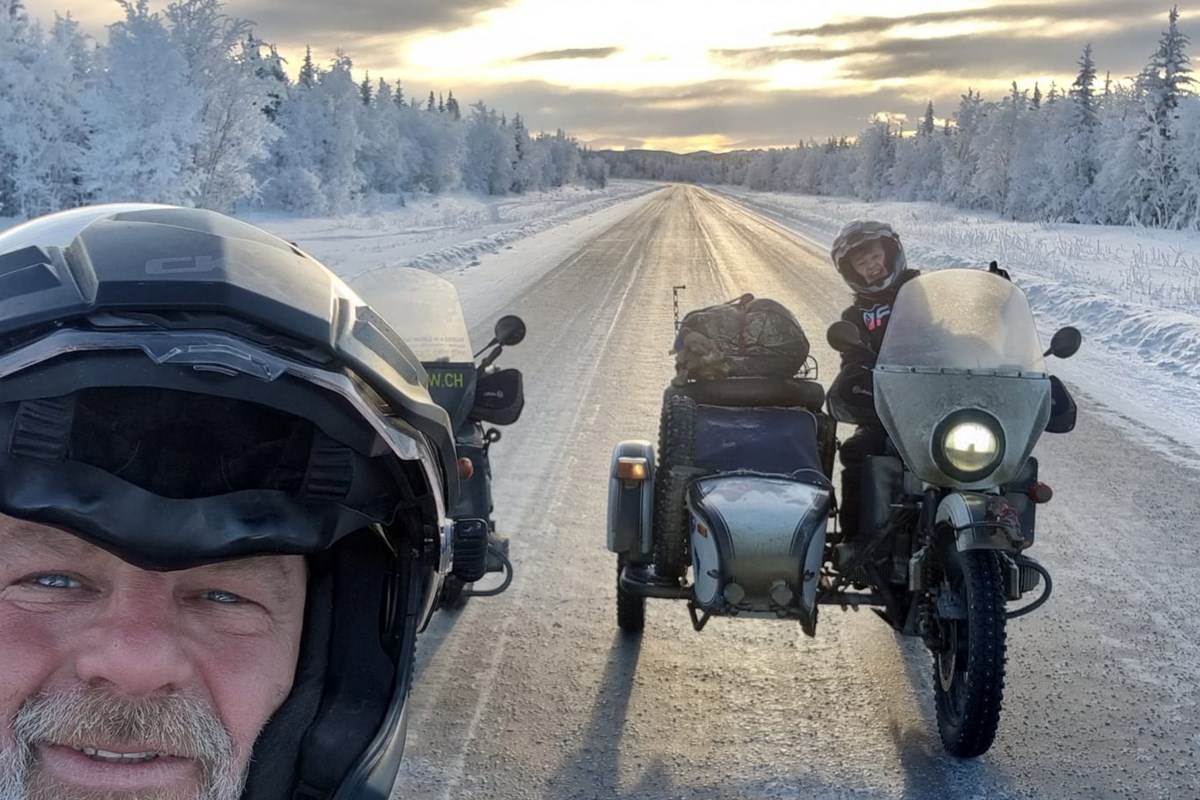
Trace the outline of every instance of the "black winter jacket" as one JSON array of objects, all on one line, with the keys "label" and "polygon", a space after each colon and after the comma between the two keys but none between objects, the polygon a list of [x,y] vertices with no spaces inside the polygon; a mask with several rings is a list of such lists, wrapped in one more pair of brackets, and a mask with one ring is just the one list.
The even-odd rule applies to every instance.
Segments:
[{"label": "black winter jacket", "polygon": [[891,313],[896,294],[903,285],[920,274],[919,270],[905,269],[886,292],[867,295],[855,294],[854,303],[841,314],[841,319],[857,326],[863,339],[871,348],[872,354],[855,351],[842,354],[841,368],[828,393],[830,406],[835,416],[847,422],[847,412],[858,424],[880,424],[874,409],[873,382],[873,369]]}]

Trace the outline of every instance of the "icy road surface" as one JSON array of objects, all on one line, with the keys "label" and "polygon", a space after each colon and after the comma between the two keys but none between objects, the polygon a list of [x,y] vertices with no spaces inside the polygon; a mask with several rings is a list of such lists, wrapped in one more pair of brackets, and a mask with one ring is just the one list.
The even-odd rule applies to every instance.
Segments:
[{"label": "icy road surface", "polygon": [[[612,445],[621,438],[655,439],[661,390],[671,376],[672,286],[684,283],[683,310],[726,300],[747,291],[781,300],[803,321],[826,386],[837,370],[823,332],[847,303],[847,293],[820,250],[775,224],[697,187],[670,187],[629,205],[632,211],[552,264],[530,272],[504,309],[526,319],[529,336],[499,362],[525,371],[526,414],[493,449],[498,524],[511,537],[517,576],[509,592],[495,599],[472,599],[461,612],[440,612],[420,641],[405,765],[397,798],[1198,798],[1200,789],[1200,475],[1173,464],[1097,414],[1079,392],[1080,418],[1075,434],[1044,437],[1036,452],[1056,499],[1041,509],[1036,554],[1055,574],[1055,598],[1041,612],[1010,624],[1008,681],[998,741],[986,756],[965,763],[943,755],[933,718],[930,657],[918,642],[897,638],[874,614],[823,608],[816,640],[806,638],[794,622],[715,619],[697,635],[681,602],[649,600],[646,631],[640,639],[623,636],[615,627],[614,557],[604,549],[607,473]],[[508,258],[542,259],[555,245],[553,230],[522,242]],[[472,320],[474,341],[486,342],[494,317]],[[461,279],[468,308],[494,305],[497,295],[472,303],[469,274]]]}]

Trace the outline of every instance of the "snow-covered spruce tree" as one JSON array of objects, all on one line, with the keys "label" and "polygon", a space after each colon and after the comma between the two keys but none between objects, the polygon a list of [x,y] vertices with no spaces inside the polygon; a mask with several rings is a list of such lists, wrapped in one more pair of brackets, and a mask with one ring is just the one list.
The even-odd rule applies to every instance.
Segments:
[{"label": "snow-covered spruce tree", "polygon": [[1009,166],[1008,196],[1006,205],[1007,213],[1014,219],[1034,220],[1041,216],[1041,204],[1045,191],[1046,178],[1042,163],[1044,147],[1047,143],[1046,126],[1047,111],[1042,106],[1039,88],[1035,82],[1034,91],[1023,113],[1018,115],[1013,136],[1014,156]]},{"label": "snow-covered spruce tree", "polygon": [[1065,97],[1048,104],[1041,114],[1043,124],[1042,139],[1037,156],[1037,172],[1035,214],[1042,218],[1080,222],[1094,222],[1104,215],[1095,187],[1100,164],[1098,146],[1099,126],[1099,100],[1095,92],[1096,70],[1090,42],[1085,48],[1078,62],[1079,73]]},{"label": "snow-covered spruce tree", "polygon": [[1125,148],[1135,159],[1136,169],[1129,177],[1127,208],[1129,218],[1133,221],[1156,227],[1179,226],[1186,215],[1178,196],[1180,163],[1188,156],[1179,152],[1176,137],[1179,104],[1191,83],[1189,59],[1185,52],[1189,39],[1178,28],[1178,12],[1173,7],[1168,18],[1168,29],[1162,35],[1158,47],[1136,81],[1135,90],[1141,109],[1136,126],[1131,126],[1129,133],[1136,137],[1136,149]]},{"label": "snow-covered spruce tree", "polygon": [[941,178],[941,168],[942,148],[936,130],[933,103],[929,102],[915,136],[899,138],[896,142],[896,160],[891,172],[892,196],[903,201],[931,200],[935,198]]},{"label": "snow-covered spruce tree", "polygon": [[281,132],[281,136],[272,142],[270,162],[260,168],[260,181],[263,187],[263,201],[267,204],[302,213],[319,214],[329,209],[322,191],[320,169],[324,145],[323,138],[326,127],[326,119],[317,90],[320,68],[312,63],[309,50],[297,82],[287,87],[276,114],[276,120]]},{"label": "snow-covered spruce tree", "polygon": [[76,21],[58,16],[49,37],[44,36],[39,26],[29,24],[21,5],[14,0],[0,0],[0,207],[0,215],[33,216],[80,204],[85,197],[79,181],[80,164],[88,139],[79,98],[87,85],[90,57]]},{"label": "snow-covered spruce tree", "polygon": [[978,152],[975,145],[984,108],[983,98],[969,87],[967,95],[960,96],[960,103],[955,115],[955,124],[951,138],[953,143],[943,162],[943,182],[940,200],[951,202],[963,207],[973,207],[977,204],[972,188],[972,178],[978,166]]},{"label": "snow-covered spruce tree", "polygon": [[581,158],[577,143],[561,129],[557,129],[553,136],[541,132],[535,141],[535,146],[547,148],[548,158],[545,163],[543,188],[556,188],[578,181],[581,164]]},{"label": "snow-covered spruce tree", "polygon": [[424,112],[419,103],[402,109],[397,119],[399,130],[398,135],[409,143],[410,147],[405,166],[407,176],[403,182],[405,191],[424,191],[434,193],[452,190],[460,185],[464,146],[465,127],[462,122],[455,122],[450,115]]},{"label": "snow-covered spruce tree", "polygon": [[895,137],[888,119],[880,119],[872,123],[860,136],[858,144],[858,163],[852,177],[855,195],[861,199],[871,202],[878,201],[890,196],[891,189],[890,174],[895,161]]},{"label": "snow-covered spruce tree", "polygon": [[336,213],[350,209],[365,185],[365,180],[357,165],[357,153],[362,144],[359,122],[362,106],[358,90],[351,73],[352,63],[349,57],[339,51],[328,70],[321,72],[313,91],[318,103],[322,147],[318,150],[319,175],[327,208]]},{"label": "snow-covered spruce tree", "polygon": [[820,194],[832,196],[851,196],[854,190],[851,177],[857,167],[856,152],[845,137],[837,138],[831,137],[823,147],[824,151],[819,177]]},{"label": "snow-covered spruce tree", "polygon": [[468,190],[491,195],[506,194],[513,185],[514,175],[513,165],[516,160],[515,142],[510,130],[500,124],[495,111],[488,108],[480,101],[471,106],[465,139],[466,152],[463,167],[463,183]]},{"label": "snow-covered spruce tree", "polygon": [[188,63],[172,42],[160,15],[150,12],[147,0],[121,0],[126,19],[109,26],[108,45],[97,52],[102,66],[94,88],[84,96],[83,105],[91,135],[90,146],[82,159],[81,172],[86,190],[98,201],[139,201],[183,204],[195,197],[201,181],[192,169],[192,153],[200,138],[202,99],[188,81]]},{"label": "snow-covered spruce tree", "polygon": [[190,171],[195,183],[186,198],[189,205],[227,211],[240,199],[256,196],[259,188],[253,167],[268,157],[268,143],[280,134],[266,111],[279,91],[278,79],[262,71],[258,46],[251,34],[251,22],[223,15],[220,0],[178,0],[166,9],[171,39],[187,64],[187,81],[200,100],[197,141],[192,145]]},{"label": "snow-covered spruce tree", "polygon": [[392,89],[386,80],[380,78],[373,92],[371,102],[362,112],[361,127],[363,142],[358,154],[358,167],[367,182],[366,188],[369,193],[394,193],[402,191],[407,187],[410,174],[409,163],[411,156],[412,142],[400,135],[399,117],[409,109],[400,109],[394,101]]},{"label": "snow-covered spruce tree", "polygon": [[773,148],[757,154],[750,164],[746,171],[744,184],[747,188],[758,191],[770,191],[775,188],[775,172],[782,160],[782,151]]},{"label": "snow-covered spruce tree", "polygon": [[1010,197],[1010,186],[1013,166],[1017,159],[1017,134],[1027,107],[1027,96],[1013,81],[1009,95],[998,104],[989,104],[987,113],[980,122],[980,129],[974,147],[978,154],[977,169],[971,177],[971,192],[981,207],[1011,216]]}]

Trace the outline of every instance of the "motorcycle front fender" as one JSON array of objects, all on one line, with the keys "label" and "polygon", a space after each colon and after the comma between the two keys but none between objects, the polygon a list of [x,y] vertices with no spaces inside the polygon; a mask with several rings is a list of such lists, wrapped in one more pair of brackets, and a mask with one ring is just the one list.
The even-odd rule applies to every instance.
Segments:
[{"label": "motorcycle front fender", "polygon": [[989,511],[989,505],[1004,501],[1002,497],[972,492],[951,492],[942,499],[938,507],[935,521],[937,525],[948,524],[955,532],[956,544],[958,551],[983,550],[1014,551],[1021,542],[1019,525],[1014,531],[998,526],[997,521]]}]

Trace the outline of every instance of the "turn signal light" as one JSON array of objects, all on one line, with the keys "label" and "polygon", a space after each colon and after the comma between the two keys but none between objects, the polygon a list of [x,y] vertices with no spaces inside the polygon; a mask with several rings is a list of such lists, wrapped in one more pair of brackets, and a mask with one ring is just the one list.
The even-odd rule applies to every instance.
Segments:
[{"label": "turn signal light", "polygon": [[1036,504],[1043,504],[1049,502],[1053,496],[1053,491],[1051,487],[1046,484],[1040,482],[1036,482],[1031,485],[1027,491],[1029,498]]},{"label": "turn signal light", "polygon": [[470,458],[463,457],[458,459],[458,468],[459,478],[462,480],[470,479],[474,473],[474,465]]},{"label": "turn signal light", "polygon": [[648,466],[646,458],[626,457],[618,458],[615,477],[622,480],[629,481],[645,481],[648,476]]}]

